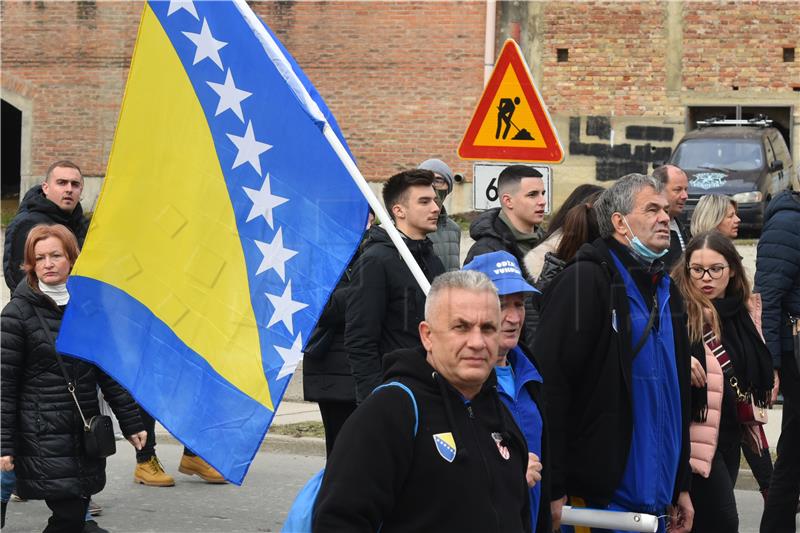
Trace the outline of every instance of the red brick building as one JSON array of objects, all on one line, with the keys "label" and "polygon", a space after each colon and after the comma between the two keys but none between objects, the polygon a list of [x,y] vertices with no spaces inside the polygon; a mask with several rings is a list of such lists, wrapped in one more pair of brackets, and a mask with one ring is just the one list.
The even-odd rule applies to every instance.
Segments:
[{"label": "red brick building", "polygon": [[[579,182],[612,179],[632,170],[645,170],[653,160],[665,158],[683,134],[699,118],[722,112],[743,118],[762,111],[772,115],[790,142],[794,159],[800,159],[800,63],[794,56],[800,41],[800,3],[783,1],[713,2],[545,2],[488,4],[496,15],[493,43],[496,52],[507,36],[520,43],[567,152],[564,163],[553,170],[556,204]],[[377,181],[432,156],[441,157],[470,179],[471,163],[459,161],[455,151],[483,87],[487,4],[483,2],[275,2],[251,2],[256,12],[270,25],[313,81],[336,116],[366,178]],[[24,188],[40,179],[50,162],[62,157],[78,161],[87,176],[104,175],[142,6],[139,2],[0,2],[2,22],[3,190],[12,193],[21,176]],[[451,212],[471,209],[471,189],[461,184],[454,195]]]}]

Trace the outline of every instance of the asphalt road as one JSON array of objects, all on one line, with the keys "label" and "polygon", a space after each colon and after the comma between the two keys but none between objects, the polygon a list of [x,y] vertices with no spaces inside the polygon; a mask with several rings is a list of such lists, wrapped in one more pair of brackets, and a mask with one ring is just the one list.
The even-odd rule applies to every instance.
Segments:
[{"label": "asphalt road", "polygon": [[[293,498],[299,489],[324,463],[323,457],[283,453],[267,450],[258,453],[243,486],[205,484],[200,478],[186,476],[177,472],[182,446],[163,442],[158,445],[158,453],[168,472],[176,477],[177,486],[168,488],[145,487],[132,482],[135,455],[126,443],[120,441],[117,454],[108,460],[108,482],[105,490],[94,498],[104,507],[103,514],[96,519],[102,527],[114,532],[154,532],[177,533],[201,532],[206,533],[221,532],[230,533],[279,531]],[[28,533],[43,530],[50,512],[42,501],[10,502],[5,533]],[[757,533],[763,506],[760,493],[749,490],[736,490],[736,496],[739,509],[741,533]]]},{"label": "asphalt road", "polygon": [[[103,514],[96,518],[100,526],[114,532],[215,533],[264,532],[279,531],[290,505],[300,487],[324,465],[324,457],[296,455],[263,451],[258,453],[242,486],[207,484],[195,476],[187,476],[176,472],[183,447],[175,444],[159,443],[157,447],[158,454],[167,471],[176,478],[176,486],[164,488],[148,487],[133,483],[132,478],[135,462],[134,450],[125,442],[118,442],[118,452],[109,459],[107,469],[108,480],[105,490],[94,498],[103,507]],[[50,513],[43,501],[9,502],[5,533],[28,533],[43,530]]]}]

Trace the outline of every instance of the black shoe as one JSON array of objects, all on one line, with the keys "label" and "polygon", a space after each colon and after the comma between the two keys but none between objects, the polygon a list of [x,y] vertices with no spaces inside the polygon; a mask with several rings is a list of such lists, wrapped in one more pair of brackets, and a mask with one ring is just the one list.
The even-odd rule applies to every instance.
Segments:
[{"label": "black shoe", "polygon": [[100,528],[97,522],[93,520],[86,521],[84,526],[83,533],[109,533],[109,531],[104,529]]}]

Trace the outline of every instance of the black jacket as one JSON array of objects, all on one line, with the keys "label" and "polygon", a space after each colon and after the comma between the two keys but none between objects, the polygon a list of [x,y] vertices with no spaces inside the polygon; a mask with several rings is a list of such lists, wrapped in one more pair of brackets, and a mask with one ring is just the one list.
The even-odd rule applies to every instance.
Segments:
[{"label": "black jacket", "polygon": [[[501,208],[494,208],[482,213],[470,226],[470,237],[476,241],[468,252],[464,262],[466,264],[473,260],[477,256],[497,251],[506,251],[515,257],[526,280],[530,282],[531,278],[524,265],[524,257],[511,230],[503,220],[499,218]],[[525,321],[523,333],[520,343],[532,349],[539,322],[539,311],[541,304],[540,296],[534,294],[525,299]],[[539,235],[539,243],[544,239],[544,231],[540,225],[535,232]]]},{"label": "black jacket", "polygon": [[[421,347],[417,326],[424,318],[425,296],[385,230],[379,226],[374,226],[370,229],[361,255],[354,265],[350,289],[347,294],[345,337],[345,346],[355,380],[357,402],[363,401],[381,381],[383,356],[395,349]],[[428,280],[432,280],[445,271],[442,262],[433,252],[432,243],[427,239],[417,240],[403,239]]]},{"label": "black jacket", "polygon": [[[1,454],[14,456],[17,494],[23,498],[55,500],[90,496],[102,490],[105,484],[105,460],[86,457],[82,452],[82,421],[58,364],[54,348],[34,311],[34,306],[39,309],[53,337],[57,337],[63,311],[48,297],[32,289],[24,280],[16,289],[11,300],[2,311],[2,348],[1,352],[2,374],[2,426],[0,433]],[[100,414],[97,393],[98,384],[120,422],[124,435],[130,435],[144,430],[135,402],[122,387],[91,363],[63,356],[67,373],[75,380],[77,396],[86,419]]]},{"label": "black jacket", "polygon": [[[632,437],[633,423],[631,390],[632,348],[629,305],[624,283],[609,252],[609,246],[602,238],[581,247],[574,261],[554,280],[544,295],[541,329],[549,334],[536,337],[535,352],[542,365],[550,447],[551,475],[551,497],[556,500],[566,494],[580,497],[599,505],[608,503],[623,476]],[[690,410],[689,376],[690,372],[690,352],[683,301],[676,287],[670,284],[670,306],[675,343],[676,364],[681,396],[682,430],[682,447],[673,499],[682,491],[689,491],[690,473],[688,461]],[[617,332],[612,325],[612,310],[616,310]]]},{"label": "black jacket", "polygon": [[355,403],[355,383],[344,343],[346,300],[352,276],[352,267],[359,256],[355,256],[351,261],[329,299],[306,346],[303,362],[303,388],[305,400],[317,402],[346,402]]},{"label": "black jacket", "polygon": [[683,249],[681,245],[681,238],[685,247],[688,244],[692,237],[689,227],[685,226],[681,221],[680,218],[675,218],[675,220],[680,236],[673,230],[670,231],[670,246],[667,253],[661,259],[664,264],[667,271],[670,271],[683,254]]},{"label": "black jacket", "polygon": [[[418,434],[414,436],[414,412],[409,395],[398,387],[387,387],[370,396],[350,417],[338,437],[328,462],[316,505],[313,531],[318,532],[391,532],[398,531],[509,532],[530,530],[529,496],[526,482],[527,448],[523,437],[509,413],[498,397],[494,371],[478,394],[469,404],[427,363],[424,349],[396,351],[386,357],[387,367],[385,381],[400,381],[413,391],[418,407]],[[437,449],[434,435],[452,434],[456,450],[455,458],[448,461]],[[491,433],[505,434],[503,444],[510,453],[509,459],[503,459]]]},{"label": "black jacket", "polygon": [[71,230],[77,239],[79,246],[82,246],[88,230],[89,222],[83,215],[82,207],[79,203],[71,213],[61,210],[58,205],[46,198],[40,185],[29,190],[25,195],[20,205],[17,213],[6,229],[3,258],[3,272],[7,286],[12,292],[25,276],[20,269],[24,259],[24,247],[29,231],[38,224],[62,224]]},{"label": "black jacket", "polygon": [[762,316],[762,332],[776,368],[780,367],[781,352],[792,354],[793,350],[791,332],[789,326],[788,315],[800,316],[800,193],[787,191],[775,197],[770,203],[765,214],[765,221],[757,249],[757,255],[755,281],[755,291],[761,293],[763,307]]}]

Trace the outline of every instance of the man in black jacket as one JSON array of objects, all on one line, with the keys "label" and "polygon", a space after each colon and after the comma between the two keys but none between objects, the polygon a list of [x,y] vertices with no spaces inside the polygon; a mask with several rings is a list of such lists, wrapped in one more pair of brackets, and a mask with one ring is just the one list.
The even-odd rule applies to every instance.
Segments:
[{"label": "man in black jacket", "polygon": [[[417,327],[423,316],[425,296],[385,230],[379,226],[373,226],[369,231],[360,256],[353,268],[347,302],[344,344],[356,383],[356,401],[361,403],[381,381],[383,355],[400,348],[414,348],[420,345]],[[436,230],[439,211],[433,186],[434,175],[431,171],[418,169],[403,172],[391,177],[385,184],[383,190],[384,203],[398,229],[403,235],[404,240],[429,282],[445,271],[441,260],[434,254],[432,244],[426,235]]]},{"label": "man in black jacket", "polygon": [[549,334],[537,336],[535,351],[542,363],[550,442],[552,512],[557,526],[563,505],[569,497],[571,504],[671,516],[672,532],[690,532],[694,514],[688,492],[690,483],[688,430],[690,419],[689,385],[690,351],[682,300],[659,260],[669,246],[668,204],[657,179],[633,173],[620,179],[595,202],[601,238],[582,247],[571,264],[556,278],[544,298],[540,328]]},{"label": "man in black jacket", "polygon": [[758,245],[755,280],[756,291],[761,294],[763,308],[762,317],[763,335],[773,359],[776,380],[773,401],[777,396],[777,389],[779,384],[784,396],[782,430],[777,447],[778,451],[761,525],[761,533],[794,531],[798,497],[800,493],[800,338],[798,330],[800,326],[800,270],[800,192],[785,191],[771,201],[765,214],[765,222]]},{"label": "man in black jacket", "polygon": [[664,165],[654,169],[653,176],[663,184],[665,197],[669,203],[668,213],[670,217],[670,243],[667,254],[661,258],[668,272],[682,255],[691,237],[690,229],[681,222],[680,218],[688,198],[688,178],[685,172],[677,166],[671,165]]},{"label": "man in black jacket", "polygon": [[[469,263],[477,256],[496,251],[505,251],[513,255],[522,269],[524,278],[531,281],[531,275],[525,270],[524,256],[544,239],[545,232],[541,225],[544,218],[546,203],[546,196],[542,174],[534,168],[527,165],[512,165],[503,169],[498,178],[498,196],[502,207],[489,210],[478,217],[470,226],[470,236],[475,240],[466,257],[465,264]],[[538,296],[530,295],[525,299],[526,317],[521,342],[531,349],[538,324]]]},{"label": "man in black jacket", "polygon": [[355,410],[340,433],[328,462],[317,500],[313,523],[315,532],[475,531],[486,532],[518,532],[531,530],[527,483],[528,453],[523,436],[498,397],[494,367],[498,357],[500,308],[496,290],[485,274],[469,271],[445,273],[434,281],[426,304],[425,319],[418,329],[424,348],[400,350],[386,356],[385,382],[398,382],[409,389],[408,393],[398,386],[381,387]]},{"label": "man in black jacket", "polygon": [[20,269],[24,256],[24,245],[30,230],[37,224],[61,224],[70,229],[77,238],[79,246],[82,246],[88,230],[89,222],[83,215],[80,199],[83,188],[83,178],[79,167],[70,161],[64,160],[53,163],[47,171],[45,181],[27,192],[24,197],[15,216],[6,229],[3,259],[3,271],[6,283],[12,292],[25,275]]}]

